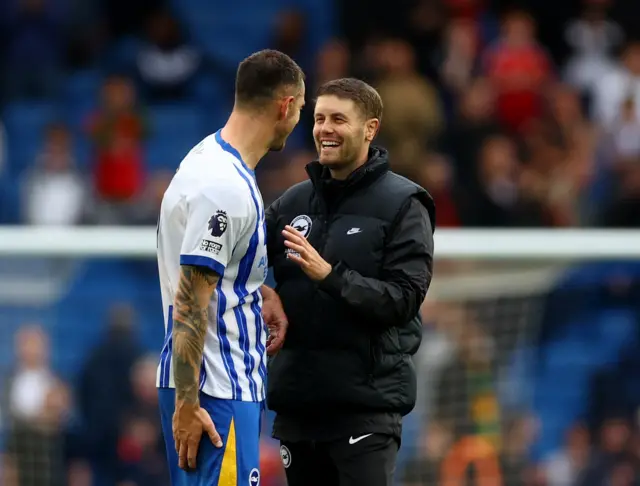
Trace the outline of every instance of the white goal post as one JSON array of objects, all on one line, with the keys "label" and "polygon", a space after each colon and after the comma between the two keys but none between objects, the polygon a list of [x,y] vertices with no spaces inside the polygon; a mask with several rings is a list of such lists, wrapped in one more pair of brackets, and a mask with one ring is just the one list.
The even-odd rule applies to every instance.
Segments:
[{"label": "white goal post", "polygon": [[[508,230],[438,229],[435,234],[435,259],[478,260],[564,260],[612,260],[640,258],[640,230],[584,230],[576,229]],[[0,226],[0,256],[11,257],[21,256],[92,257],[153,257],[156,251],[156,230],[152,227],[72,227],[68,228],[44,227]]]}]

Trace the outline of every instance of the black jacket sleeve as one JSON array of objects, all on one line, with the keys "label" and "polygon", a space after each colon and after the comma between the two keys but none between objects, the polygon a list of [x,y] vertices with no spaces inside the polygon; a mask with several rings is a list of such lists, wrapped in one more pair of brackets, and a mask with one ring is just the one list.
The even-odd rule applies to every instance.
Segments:
[{"label": "black jacket sleeve", "polygon": [[266,228],[266,233],[267,253],[269,265],[270,267],[273,261],[273,257],[275,253],[275,245],[277,240],[277,236],[276,234],[278,226],[278,214],[280,199],[278,199],[269,206],[265,212]]},{"label": "black jacket sleeve", "polygon": [[319,284],[319,288],[325,291],[367,319],[373,324],[384,327],[401,326],[407,323],[416,316],[425,297],[432,278],[434,243],[432,226],[428,211],[416,198],[411,198],[401,211],[386,245],[381,279],[367,278],[348,268],[341,261],[334,265],[332,272]]}]

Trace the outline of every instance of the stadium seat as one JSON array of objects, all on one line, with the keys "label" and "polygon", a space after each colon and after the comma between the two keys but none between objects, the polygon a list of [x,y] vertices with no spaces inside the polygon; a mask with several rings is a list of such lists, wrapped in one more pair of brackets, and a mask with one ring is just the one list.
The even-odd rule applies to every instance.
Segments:
[{"label": "stadium seat", "polygon": [[7,150],[9,173],[18,174],[32,164],[39,149],[42,145],[42,138],[44,130],[49,123],[60,120],[61,112],[60,107],[54,103],[48,102],[16,102],[7,105],[2,116],[6,128],[8,144]]},{"label": "stadium seat", "polygon": [[146,158],[149,168],[153,170],[166,169],[175,170],[188,151],[207,134],[203,114],[198,106],[190,104],[167,104],[169,105],[154,106],[149,109],[148,116],[150,123],[150,137],[146,144]]},{"label": "stadium seat", "polygon": [[153,135],[163,137],[168,136],[191,139],[188,141],[198,141],[205,134],[203,119],[203,115],[200,107],[194,104],[182,104],[177,103],[173,104],[156,105],[149,108],[147,113],[150,125],[150,129]]},{"label": "stadium seat", "polygon": [[96,109],[99,103],[100,88],[102,81],[102,74],[97,70],[86,70],[75,73],[68,78],[66,83],[64,96],[65,110],[65,120],[76,134],[81,134],[89,115]]},{"label": "stadium seat", "polygon": [[7,173],[0,177],[0,224],[16,224],[20,222],[21,190],[18,178],[14,177]]}]

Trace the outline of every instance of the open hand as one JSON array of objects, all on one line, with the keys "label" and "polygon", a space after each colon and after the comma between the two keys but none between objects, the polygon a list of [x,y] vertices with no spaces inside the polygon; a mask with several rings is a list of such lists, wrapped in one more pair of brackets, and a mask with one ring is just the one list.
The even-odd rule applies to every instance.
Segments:
[{"label": "open hand", "polygon": [[323,259],[303,235],[291,226],[287,225],[282,233],[285,239],[284,245],[294,251],[287,253],[287,258],[298,264],[305,273],[310,278],[315,281],[322,281],[328,276],[332,269],[331,265]]},{"label": "open hand", "polygon": [[200,443],[203,433],[206,433],[215,447],[221,448],[223,444],[220,436],[216,430],[209,413],[198,405],[177,400],[172,422],[173,433],[176,450],[179,458],[179,467],[184,470],[188,471],[196,468],[196,459]]}]

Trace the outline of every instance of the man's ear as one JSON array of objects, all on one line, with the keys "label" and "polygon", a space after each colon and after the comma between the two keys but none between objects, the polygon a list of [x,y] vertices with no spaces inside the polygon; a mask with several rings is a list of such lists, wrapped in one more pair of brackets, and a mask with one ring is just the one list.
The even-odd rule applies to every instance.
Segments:
[{"label": "man's ear", "polygon": [[290,112],[292,108],[295,97],[291,96],[282,97],[279,103],[278,121],[288,119]]},{"label": "man's ear", "polygon": [[365,138],[367,142],[372,142],[378,132],[380,125],[380,120],[376,118],[366,120],[365,127]]}]

